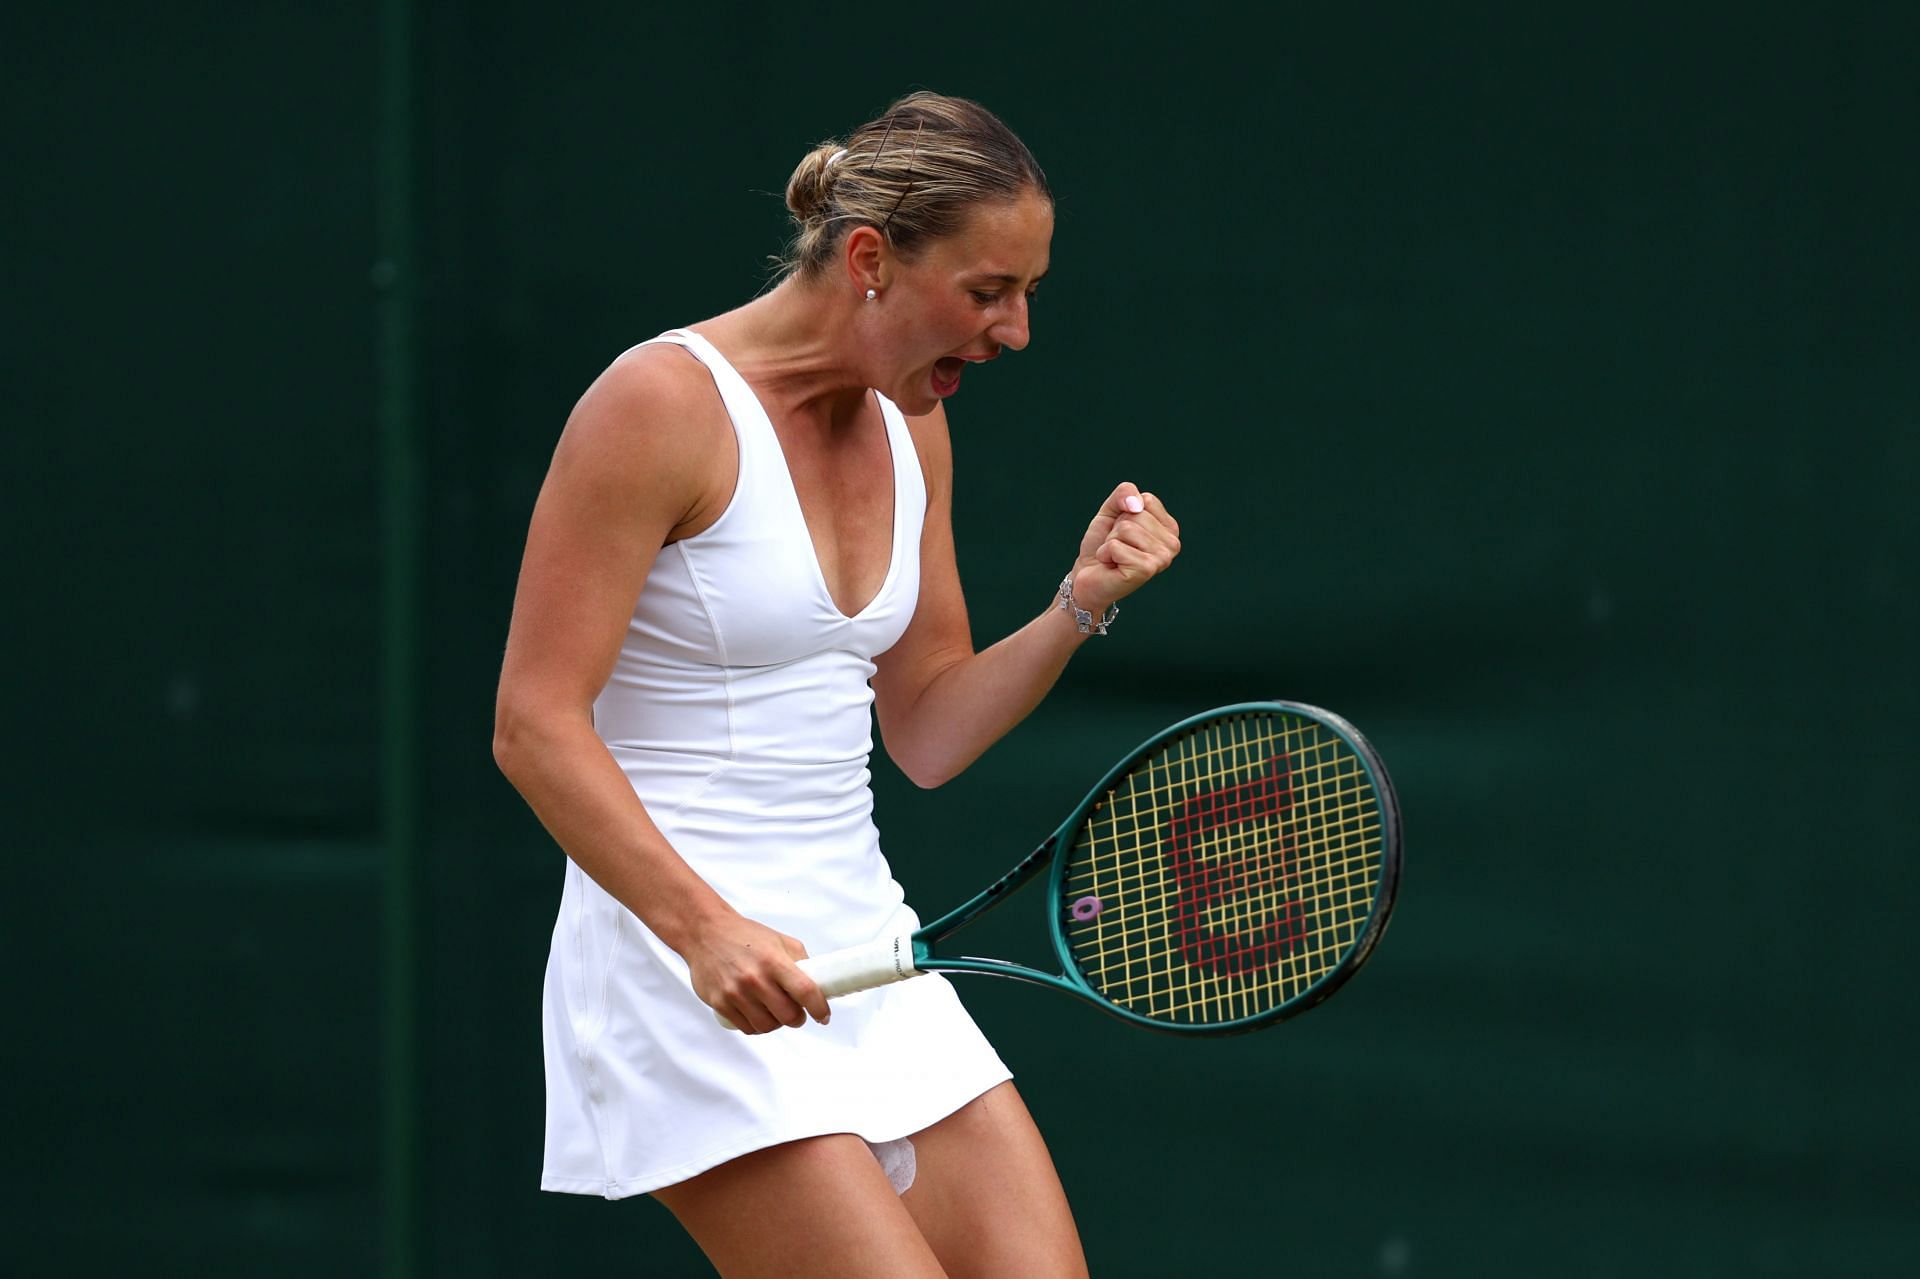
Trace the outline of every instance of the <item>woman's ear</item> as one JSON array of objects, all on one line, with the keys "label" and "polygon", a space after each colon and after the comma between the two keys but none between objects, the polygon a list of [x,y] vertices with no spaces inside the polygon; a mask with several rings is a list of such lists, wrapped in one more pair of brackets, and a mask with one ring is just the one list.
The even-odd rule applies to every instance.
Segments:
[{"label": "woman's ear", "polygon": [[865,296],[868,290],[883,294],[887,287],[891,268],[890,257],[885,239],[877,229],[869,225],[860,225],[849,232],[844,243],[844,256],[849,282],[857,295]]}]

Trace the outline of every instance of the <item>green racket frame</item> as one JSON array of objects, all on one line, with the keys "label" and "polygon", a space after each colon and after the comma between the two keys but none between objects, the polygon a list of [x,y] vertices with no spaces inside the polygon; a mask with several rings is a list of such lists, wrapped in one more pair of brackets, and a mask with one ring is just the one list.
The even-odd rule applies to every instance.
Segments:
[{"label": "green racket frame", "polygon": [[[1341,717],[1315,706],[1283,701],[1237,703],[1200,713],[1159,731],[1114,765],[1059,827],[1005,875],[969,901],[911,934],[913,967],[923,972],[976,973],[1038,984],[1075,996],[1126,1022],[1173,1034],[1215,1036],[1245,1033],[1302,1013],[1327,999],[1365,963],[1386,928],[1398,890],[1401,866],[1401,826],[1396,793],[1380,757],[1357,729]],[[1168,741],[1209,722],[1245,713],[1281,713],[1313,721],[1345,741],[1365,771],[1380,805],[1382,865],[1366,923],[1338,961],[1307,989],[1275,1007],[1245,1018],[1204,1024],[1179,1023],[1147,1017],[1102,997],[1083,977],[1065,934],[1064,880],[1071,840],[1101,801],[1133,768]],[[1063,972],[1050,974],[1006,959],[941,955],[934,947],[1026,884],[1048,866],[1049,937]]]}]

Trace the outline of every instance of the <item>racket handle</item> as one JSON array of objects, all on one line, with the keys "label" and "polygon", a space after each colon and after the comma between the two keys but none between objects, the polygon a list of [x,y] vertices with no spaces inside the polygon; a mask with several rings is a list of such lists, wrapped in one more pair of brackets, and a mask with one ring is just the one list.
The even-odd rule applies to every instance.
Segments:
[{"label": "racket handle", "polygon": [[[914,954],[911,934],[900,934],[801,960],[795,965],[816,982],[828,999],[893,983],[920,975],[913,962]],[[739,1029],[717,1010],[714,1017],[726,1029]]]}]

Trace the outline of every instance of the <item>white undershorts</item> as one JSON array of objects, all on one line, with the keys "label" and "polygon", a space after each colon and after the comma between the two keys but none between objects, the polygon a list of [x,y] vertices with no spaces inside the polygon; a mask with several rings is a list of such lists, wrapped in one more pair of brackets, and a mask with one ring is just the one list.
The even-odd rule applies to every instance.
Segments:
[{"label": "white undershorts", "polygon": [[871,1142],[867,1143],[897,1194],[903,1194],[913,1185],[917,1170],[917,1161],[914,1147],[908,1138],[878,1143]]}]

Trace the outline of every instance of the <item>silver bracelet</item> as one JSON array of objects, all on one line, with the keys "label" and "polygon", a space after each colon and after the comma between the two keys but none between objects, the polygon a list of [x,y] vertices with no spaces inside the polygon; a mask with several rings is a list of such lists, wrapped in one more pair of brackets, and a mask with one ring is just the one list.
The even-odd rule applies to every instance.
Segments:
[{"label": "silver bracelet", "polygon": [[1096,618],[1094,614],[1078,605],[1072,595],[1073,578],[1070,574],[1062,580],[1058,590],[1057,604],[1059,608],[1072,614],[1080,633],[1105,636],[1109,633],[1109,627],[1119,613],[1117,603],[1109,604],[1102,616]]}]

